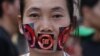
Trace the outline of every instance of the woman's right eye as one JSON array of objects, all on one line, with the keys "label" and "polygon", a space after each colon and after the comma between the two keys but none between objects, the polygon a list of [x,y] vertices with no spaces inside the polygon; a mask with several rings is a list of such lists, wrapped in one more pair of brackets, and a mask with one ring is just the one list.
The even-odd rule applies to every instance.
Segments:
[{"label": "woman's right eye", "polygon": [[30,14],[29,17],[38,18],[40,17],[40,15],[36,13],[32,13],[34,14]]}]

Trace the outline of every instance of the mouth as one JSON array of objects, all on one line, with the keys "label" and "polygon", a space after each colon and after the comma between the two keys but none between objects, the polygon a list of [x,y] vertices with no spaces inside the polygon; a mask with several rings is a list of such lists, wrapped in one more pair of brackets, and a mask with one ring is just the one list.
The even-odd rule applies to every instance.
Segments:
[{"label": "mouth", "polygon": [[54,41],[54,35],[52,34],[45,34],[41,33],[43,34],[38,34],[38,39],[37,37],[38,41],[37,39],[37,44],[36,44],[39,49],[48,50],[49,50],[53,49]]}]

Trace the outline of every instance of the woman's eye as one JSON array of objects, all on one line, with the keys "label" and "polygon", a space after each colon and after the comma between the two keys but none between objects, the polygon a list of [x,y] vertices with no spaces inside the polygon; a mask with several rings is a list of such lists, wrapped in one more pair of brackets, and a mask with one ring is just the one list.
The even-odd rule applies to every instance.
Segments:
[{"label": "woman's eye", "polygon": [[53,15],[53,18],[58,18],[63,17],[63,15]]},{"label": "woman's eye", "polygon": [[35,14],[30,14],[29,17],[33,17],[36,18],[40,17],[39,14],[33,13]]}]

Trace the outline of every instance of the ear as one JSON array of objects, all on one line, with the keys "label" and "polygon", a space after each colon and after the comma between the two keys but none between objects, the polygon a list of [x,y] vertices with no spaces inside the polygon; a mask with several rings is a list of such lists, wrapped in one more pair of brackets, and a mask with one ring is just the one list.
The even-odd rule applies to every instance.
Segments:
[{"label": "ear", "polygon": [[2,4],[2,8],[4,13],[7,14],[9,9],[9,4],[7,2],[3,2]]},{"label": "ear", "polygon": [[17,18],[18,22],[19,30],[21,34],[24,34],[22,22],[22,18],[21,15],[18,15],[18,20]]}]

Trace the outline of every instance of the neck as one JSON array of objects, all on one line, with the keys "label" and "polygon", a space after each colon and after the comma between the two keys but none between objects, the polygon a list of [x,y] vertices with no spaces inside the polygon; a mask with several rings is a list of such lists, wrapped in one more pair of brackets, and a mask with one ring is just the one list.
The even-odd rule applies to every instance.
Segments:
[{"label": "neck", "polygon": [[31,49],[30,52],[30,56],[64,56],[63,51],[59,51],[51,53],[40,53],[35,51]]}]

